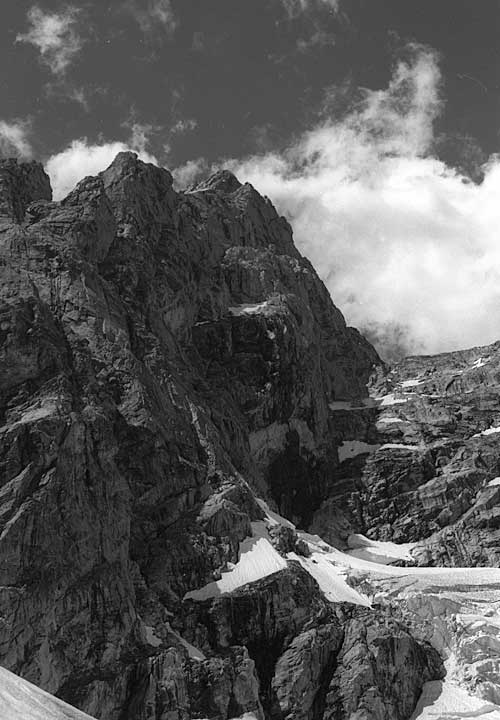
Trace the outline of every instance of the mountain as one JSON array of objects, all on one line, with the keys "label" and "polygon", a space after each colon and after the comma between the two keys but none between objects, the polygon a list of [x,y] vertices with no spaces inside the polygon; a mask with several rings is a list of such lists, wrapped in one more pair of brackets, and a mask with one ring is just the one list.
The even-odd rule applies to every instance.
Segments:
[{"label": "mountain", "polygon": [[[500,346],[427,358],[409,358],[391,369],[384,365],[371,345],[345,321],[309,262],[295,249],[290,226],[256,190],[223,170],[188,192],[175,192],[169,172],[138,160],[133,153],[121,153],[100,176],[86,178],[61,202],[52,202],[49,180],[38,163],[0,162],[0,664],[0,712],[12,685],[9,670],[99,720],[279,719],[300,720],[399,720],[423,712],[468,712],[460,717],[500,717],[500,578],[496,518],[500,449],[497,373]],[[25,717],[39,720],[29,707]]]}]

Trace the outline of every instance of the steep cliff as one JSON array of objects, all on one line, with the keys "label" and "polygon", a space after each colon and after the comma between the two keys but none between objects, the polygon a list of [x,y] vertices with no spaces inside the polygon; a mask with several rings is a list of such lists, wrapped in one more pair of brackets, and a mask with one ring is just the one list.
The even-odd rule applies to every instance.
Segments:
[{"label": "steep cliff", "polygon": [[[347,325],[311,266],[294,247],[290,226],[254,188],[221,171],[190,192],[175,193],[169,173],[124,152],[99,176],[85,179],[61,203],[51,202],[49,182],[38,164],[3,163],[0,167],[2,222],[0,229],[0,664],[100,720],[169,720],[246,718],[356,720],[410,718],[424,684],[444,677],[443,663],[414,608],[393,612],[389,590],[351,568],[352,558],[304,531],[321,531],[332,545],[343,549],[375,540],[421,541],[435,563],[439,553],[428,537],[455,522],[457,510],[436,526],[444,503],[432,488],[419,505],[414,501],[439,464],[420,414],[408,420],[409,436],[391,429],[403,408],[422,407],[407,395],[414,373],[404,366],[391,375],[362,336]],[[490,482],[472,468],[462,468],[465,486]],[[436,447],[447,446],[440,429]]]}]

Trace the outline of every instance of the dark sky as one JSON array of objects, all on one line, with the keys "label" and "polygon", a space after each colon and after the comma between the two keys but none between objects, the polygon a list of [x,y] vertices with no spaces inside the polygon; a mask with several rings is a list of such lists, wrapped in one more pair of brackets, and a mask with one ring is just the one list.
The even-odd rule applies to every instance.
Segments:
[{"label": "dark sky", "polygon": [[62,71],[52,71],[32,42],[16,42],[16,37],[30,32],[27,14],[34,6],[31,1],[3,0],[0,11],[0,62],[1,122],[27,121],[35,156],[42,159],[64,148],[71,140],[85,136],[92,142],[127,139],[133,122],[149,127],[150,151],[171,166],[202,155],[210,161],[223,156],[239,157],[256,151],[278,149],[316,122],[327,98],[337,89],[328,111],[341,113],[352,100],[358,86],[374,89],[386,86],[398,51],[409,41],[430,45],[439,53],[445,106],[437,128],[441,154],[463,153],[452,138],[468,135],[467,151],[490,153],[499,151],[500,67],[500,1],[496,0],[341,0],[336,12],[327,0],[173,0],[131,0],[127,2],[78,1],[72,4],[42,0],[34,5],[47,14],[73,12],[72,32],[81,46]]}]

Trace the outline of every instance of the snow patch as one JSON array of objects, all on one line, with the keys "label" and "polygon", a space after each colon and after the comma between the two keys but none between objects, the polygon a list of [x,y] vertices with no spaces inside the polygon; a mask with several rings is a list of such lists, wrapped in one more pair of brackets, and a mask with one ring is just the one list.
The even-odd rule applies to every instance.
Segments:
[{"label": "snow patch", "polygon": [[346,581],[346,572],[332,564],[326,555],[319,552],[314,552],[310,557],[306,558],[292,552],[287,554],[288,559],[298,561],[305,570],[315,579],[326,599],[331,602],[347,602],[359,605],[370,607],[371,604],[367,597],[363,595],[348,585]]},{"label": "snow patch", "polygon": [[425,380],[413,379],[409,379],[411,380],[402,381],[400,384],[402,388],[407,388],[419,386],[419,385],[424,384]]},{"label": "snow patch", "polygon": [[491,358],[485,358],[487,359],[480,358],[479,359],[475,361],[472,365],[470,369],[477,369],[482,367],[488,363],[489,361],[490,363]]},{"label": "snow patch", "polygon": [[471,437],[490,436],[488,435],[496,434],[500,433],[500,427],[492,427],[480,432],[475,434]]},{"label": "snow patch", "polygon": [[262,312],[269,307],[269,301],[267,300],[260,303],[254,304],[242,304],[237,306],[229,307],[228,309],[230,313],[234,316],[240,316],[245,315],[258,314]]},{"label": "snow patch", "polygon": [[371,540],[360,534],[353,534],[348,537],[347,542],[349,549],[347,553],[354,557],[387,565],[397,561],[415,562],[411,554],[411,550],[415,547],[416,543],[410,543],[398,544],[388,541],[379,541]]},{"label": "snow patch", "polygon": [[153,647],[158,647],[162,644],[162,640],[157,636],[153,627],[146,625],[144,626],[146,638],[146,642]]},{"label": "snow patch", "polygon": [[371,453],[375,452],[379,448],[379,444],[370,444],[353,440],[355,441],[344,441],[340,447],[339,445],[338,451],[339,461],[343,462],[348,459],[351,459],[362,454]]},{"label": "snow patch", "polygon": [[377,422],[377,424],[388,424],[401,423],[406,422],[401,419],[401,418],[394,416],[387,416],[389,417],[384,417],[380,418]]},{"label": "snow patch", "polygon": [[493,487],[500,486],[500,477],[496,477],[488,482],[488,486]]},{"label": "snow patch", "polygon": [[394,405],[401,404],[408,402],[408,398],[397,398],[393,392],[389,394],[376,398],[379,402],[380,407],[385,407]]},{"label": "snow patch", "polygon": [[262,499],[256,498],[257,502],[266,515],[266,520],[269,524],[271,526],[281,525],[293,529],[295,529],[296,526],[291,522],[282,516],[275,512],[270,509],[268,504]]},{"label": "snow patch", "polygon": [[222,594],[231,592],[249,583],[254,582],[286,568],[288,563],[281,557],[265,537],[252,537],[244,539],[240,545],[240,559],[230,571],[223,573],[221,579],[210,583],[199,589],[188,592],[183,598],[200,601],[216,597]]},{"label": "snow patch", "polygon": [[187,651],[190,658],[198,660],[205,660],[206,658],[203,652],[187,641],[171,628],[170,624],[168,624],[169,631]]},{"label": "snow patch", "polygon": [[379,450],[394,449],[402,449],[416,451],[423,449],[418,445],[409,445],[397,443],[388,443],[380,446]]},{"label": "snow patch", "polygon": [[349,411],[354,409],[352,406],[352,402],[350,401],[334,401],[329,403],[329,407],[332,411],[345,410]]}]

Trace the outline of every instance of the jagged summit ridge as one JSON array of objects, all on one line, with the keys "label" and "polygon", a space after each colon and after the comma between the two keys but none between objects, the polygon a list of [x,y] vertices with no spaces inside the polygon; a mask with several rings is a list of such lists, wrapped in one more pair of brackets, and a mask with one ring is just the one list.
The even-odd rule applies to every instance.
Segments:
[{"label": "jagged summit ridge", "polygon": [[228,170],[224,169],[214,173],[207,179],[197,184],[193,190],[194,192],[211,190],[220,192],[224,194],[229,194],[238,190],[241,186],[241,184],[234,174]]}]

